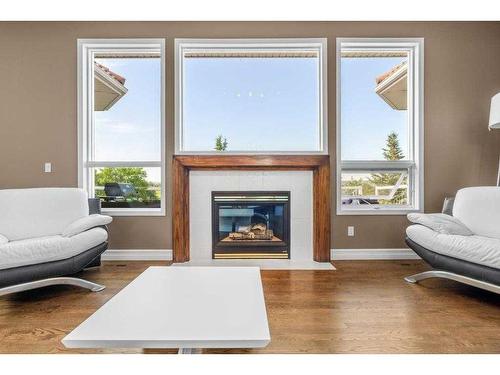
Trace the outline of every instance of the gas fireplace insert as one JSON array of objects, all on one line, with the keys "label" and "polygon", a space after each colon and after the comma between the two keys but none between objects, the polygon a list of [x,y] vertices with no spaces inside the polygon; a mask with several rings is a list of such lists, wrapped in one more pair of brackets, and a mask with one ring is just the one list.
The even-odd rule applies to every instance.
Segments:
[{"label": "gas fireplace insert", "polygon": [[290,191],[239,191],[235,192],[221,191],[213,191],[212,196],[212,259],[290,259]]}]

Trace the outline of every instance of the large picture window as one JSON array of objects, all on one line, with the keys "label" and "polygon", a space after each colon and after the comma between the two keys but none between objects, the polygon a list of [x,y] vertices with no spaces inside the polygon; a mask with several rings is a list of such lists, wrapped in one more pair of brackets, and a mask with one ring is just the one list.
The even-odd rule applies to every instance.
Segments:
[{"label": "large picture window", "polygon": [[337,42],[337,214],[400,214],[423,209],[423,43],[421,39],[350,39],[339,38]]},{"label": "large picture window", "polygon": [[327,153],[326,118],[326,39],[255,39],[241,40],[235,39],[201,40],[185,39],[176,41],[176,153]]},{"label": "large picture window", "polygon": [[115,215],[161,215],[165,213],[164,170],[164,40],[104,40],[78,40],[79,64],[79,185],[88,191],[90,197],[100,197],[103,212]]}]

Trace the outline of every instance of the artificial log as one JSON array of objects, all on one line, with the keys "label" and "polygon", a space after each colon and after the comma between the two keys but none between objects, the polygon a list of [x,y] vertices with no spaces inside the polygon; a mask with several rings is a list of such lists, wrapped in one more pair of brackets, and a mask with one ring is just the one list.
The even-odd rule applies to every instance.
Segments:
[{"label": "artificial log", "polygon": [[257,235],[264,235],[266,232],[267,228],[266,224],[260,223],[253,225],[251,229],[251,232]]},{"label": "artificial log", "polygon": [[252,226],[250,225],[246,226],[239,226],[236,228],[236,232],[239,233],[247,234],[251,232]]},{"label": "artificial log", "polygon": [[229,238],[233,240],[250,240],[255,238],[255,234],[251,232],[245,233],[238,232],[234,232],[229,234]]},{"label": "artificial log", "polygon": [[229,239],[234,240],[272,240],[274,236],[274,234],[272,230],[265,230],[264,233],[260,234],[256,234],[252,232],[247,233],[233,232],[229,234]]}]

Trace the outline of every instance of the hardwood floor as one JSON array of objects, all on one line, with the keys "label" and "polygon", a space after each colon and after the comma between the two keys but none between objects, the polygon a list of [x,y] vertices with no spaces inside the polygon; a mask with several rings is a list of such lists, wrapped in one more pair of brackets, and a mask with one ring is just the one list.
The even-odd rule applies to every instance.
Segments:
[{"label": "hardwood floor", "polygon": [[[262,271],[262,275],[272,340],[267,348],[259,350],[206,350],[205,353],[500,353],[500,296],[445,280],[428,280],[419,285],[408,285],[401,279],[405,276],[428,269],[421,261],[336,261],[337,271]],[[92,293],[71,287],[59,286],[0,297],[0,353],[136,353],[142,350],[67,350],[59,341],[70,331],[150,265],[161,265],[161,262],[107,262],[100,268],[84,272],[82,276],[90,280],[103,283],[108,287],[101,293]],[[146,353],[173,353],[173,350],[147,350]]]}]

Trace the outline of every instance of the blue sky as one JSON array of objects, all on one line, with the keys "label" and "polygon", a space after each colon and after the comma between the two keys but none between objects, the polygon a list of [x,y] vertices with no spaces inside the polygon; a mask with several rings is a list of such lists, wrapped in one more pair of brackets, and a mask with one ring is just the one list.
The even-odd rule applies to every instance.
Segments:
[{"label": "blue sky", "polygon": [[341,83],[342,147],[342,160],[383,160],[382,148],[385,147],[387,136],[392,130],[398,133],[401,147],[405,156],[408,157],[408,136],[407,111],[399,111],[393,109],[375,93],[375,77],[389,70],[404,60],[404,58],[342,58],[341,67]]},{"label": "blue sky", "polygon": [[96,59],[95,60],[126,79],[125,86],[128,91],[109,111],[95,111],[95,128],[96,134],[95,159],[99,161],[161,161],[160,127],[161,115],[160,109],[161,89],[161,79],[160,58],[119,58]]},{"label": "blue sky", "polygon": [[320,141],[317,127],[319,99],[318,94],[318,59],[308,58],[191,58],[184,61],[184,74],[185,80],[183,121],[185,125],[184,132],[184,146],[187,151],[213,150],[216,136],[221,133],[228,141],[228,150],[283,150],[315,150]]},{"label": "blue sky", "polygon": [[[102,64],[126,79],[125,86],[129,91],[107,111],[95,111],[95,160],[100,161],[161,161],[160,127],[161,117],[161,63],[159,58],[142,58],[138,59],[124,58],[95,59],[98,63]],[[145,168],[149,178],[153,182],[161,182],[161,168]]]},{"label": "blue sky", "polygon": [[[212,150],[215,144],[215,137],[220,133],[228,139],[229,150],[314,150],[319,142],[317,122],[319,100],[317,83],[318,71],[318,60],[310,58],[277,58],[273,59],[251,58],[192,58],[185,61],[185,95],[184,100],[185,146],[187,150]],[[95,112],[96,136],[96,161],[161,160],[160,149],[160,59],[123,59],[110,58],[96,60],[126,78],[127,94],[108,111]],[[407,112],[394,110],[374,93],[375,77],[387,71],[404,59],[401,58],[343,58],[341,67],[342,101],[342,156],[344,160],[383,160],[382,150],[388,134],[393,130],[398,133],[403,151],[407,157]],[[152,181],[159,181],[159,169],[147,169]],[[334,153],[334,145],[330,145],[330,151]]]}]

